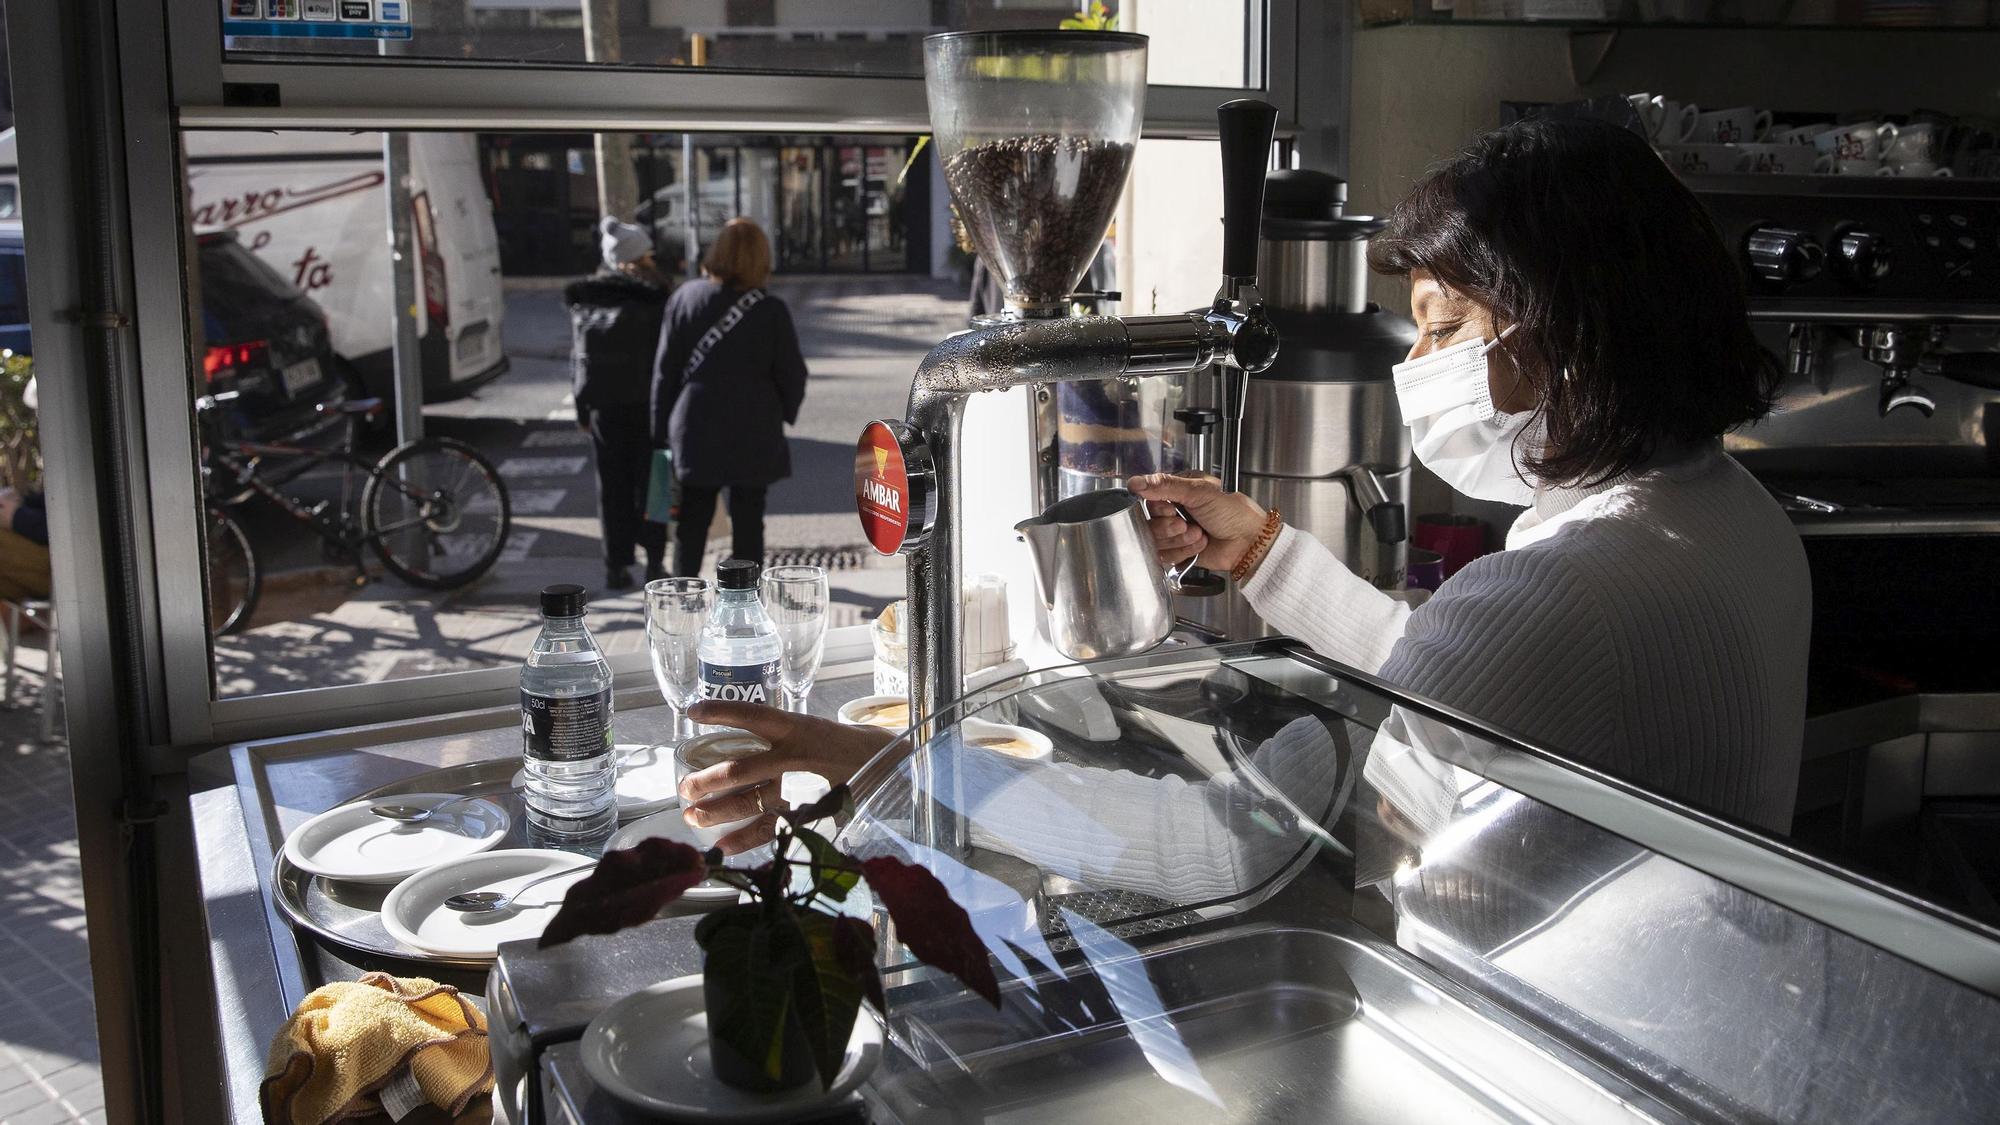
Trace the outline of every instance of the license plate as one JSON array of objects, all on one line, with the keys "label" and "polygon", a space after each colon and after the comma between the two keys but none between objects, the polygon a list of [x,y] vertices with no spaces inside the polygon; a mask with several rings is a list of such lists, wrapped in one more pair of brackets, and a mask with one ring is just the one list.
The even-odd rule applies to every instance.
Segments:
[{"label": "license plate", "polygon": [[311,358],[286,366],[282,372],[283,383],[288,395],[295,395],[301,391],[314,386],[321,380],[320,367],[316,358]]}]

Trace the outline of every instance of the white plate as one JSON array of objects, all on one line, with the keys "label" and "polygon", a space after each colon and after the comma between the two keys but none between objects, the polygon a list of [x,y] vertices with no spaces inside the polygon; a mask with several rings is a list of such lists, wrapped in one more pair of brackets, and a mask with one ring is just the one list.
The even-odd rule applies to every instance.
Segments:
[{"label": "white plate", "polygon": [[[677,805],[675,766],[671,747],[624,743],[614,747],[618,762],[615,790],[618,818],[621,822],[637,819]],[[517,791],[524,789],[526,782],[525,770],[516,770],[510,785]]]},{"label": "white plate", "polygon": [[841,1071],[830,1089],[822,1091],[816,1079],[789,1091],[766,1093],[746,1091],[722,1083],[711,1071],[701,976],[695,975],[656,984],[615,1002],[588,1025],[581,1041],[582,1062],[591,1078],[608,1094],[626,1103],[675,1120],[742,1124],[792,1121],[848,1096],[873,1071],[882,1050],[881,1028],[865,1006],[857,1016]]},{"label": "white plate", "polygon": [[[494,958],[501,942],[539,937],[571,885],[595,867],[590,858],[568,852],[543,849],[505,849],[443,862],[414,874],[396,886],[382,902],[381,921],[391,937],[415,950],[438,955],[473,958]],[[551,879],[524,892],[521,904],[485,914],[451,911],[443,902],[452,895],[483,889],[508,893],[539,876],[575,867],[575,877]]]},{"label": "white plate", "polygon": [[395,804],[434,808],[457,797],[446,793],[408,793],[349,803],[313,817],[291,833],[284,846],[286,857],[300,869],[325,878],[362,883],[394,883],[433,864],[497,848],[509,828],[510,820],[503,808],[487,799],[459,801],[420,824],[404,824],[377,816],[368,810],[376,804]]},{"label": "white plate", "polygon": [[[661,838],[699,847],[685,821],[679,808],[674,807],[620,827],[606,844],[606,850],[619,850],[631,847],[646,839]],[[683,894],[691,902],[728,903],[737,901],[739,893],[736,888],[711,879],[698,884]],[[765,862],[770,858],[769,844],[729,858],[727,862],[732,867],[753,868]]]}]

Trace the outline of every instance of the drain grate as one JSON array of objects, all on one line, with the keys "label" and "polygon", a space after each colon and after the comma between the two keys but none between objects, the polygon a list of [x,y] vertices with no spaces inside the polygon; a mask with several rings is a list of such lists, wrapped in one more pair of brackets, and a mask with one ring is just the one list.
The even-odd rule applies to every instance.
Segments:
[{"label": "drain grate", "polygon": [[766,553],[766,567],[793,565],[817,565],[829,571],[861,570],[873,552],[862,546],[833,548],[790,548],[768,549]]}]

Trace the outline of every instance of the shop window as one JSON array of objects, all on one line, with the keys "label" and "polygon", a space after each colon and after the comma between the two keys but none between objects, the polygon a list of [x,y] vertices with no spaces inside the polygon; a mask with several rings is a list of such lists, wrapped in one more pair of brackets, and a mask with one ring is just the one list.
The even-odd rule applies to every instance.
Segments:
[{"label": "shop window", "polygon": [[[409,149],[422,433],[469,445],[504,485],[511,517],[504,544],[488,570],[463,585],[440,589],[398,573],[364,537],[366,469],[396,444],[392,421],[353,415],[354,471],[321,455],[349,448],[347,401],[395,397],[394,318],[382,134],[186,132],[188,205],[202,302],[196,394],[227,396],[200,417],[211,624],[229,626],[212,641],[215,693],[232,697],[518,664],[536,628],[536,593],[549,582],[579,581],[592,591],[592,624],[613,659],[639,666],[643,547],[632,558],[633,589],[608,591],[592,436],[580,427],[571,387],[571,321],[563,287],[600,268],[600,150],[626,154],[633,175],[613,213],[647,232],[667,281],[678,281],[730,218],[747,216],[768,232],[777,269],[768,290],[788,304],[812,378],[798,423],[788,431],[792,474],[768,492],[767,559],[818,562],[833,571],[835,625],[861,625],[902,593],[902,563],[867,553],[853,518],[850,481],[854,438],[869,419],[900,414],[916,364],[935,341],[965,325],[968,262],[954,254],[928,151],[912,161],[915,138],[650,134],[519,134],[411,133]],[[480,492],[466,501],[469,525],[494,518],[494,503]],[[729,529],[715,527],[703,570],[729,552]],[[236,621],[232,610],[249,596],[246,557],[255,560],[256,602]],[[650,380],[650,351],[632,377]],[[688,186],[695,190],[690,248]]]}]

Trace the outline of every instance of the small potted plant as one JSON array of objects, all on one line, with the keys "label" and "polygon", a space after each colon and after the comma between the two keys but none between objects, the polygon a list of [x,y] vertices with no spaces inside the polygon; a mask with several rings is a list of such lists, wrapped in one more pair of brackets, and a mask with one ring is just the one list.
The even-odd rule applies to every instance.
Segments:
[{"label": "small potted plant", "polygon": [[[721,853],[658,838],[605,854],[593,874],[573,885],[538,942],[543,949],[588,933],[610,933],[648,921],[692,887],[711,877],[747,892],[750,899],[704,916],[694,933],[704,952],[704,999],[715,1074],[725,1083],[753,1090],[789,1089],[817,1077],[824,1090],[838,1075],[862,999],[884,1010],[873,926],[865,920],[831,913],[824,906],[842,901],[864,878],[876,900],[890,914],[899,938],[916,957],[958,979],[998,1008],[998,983],[968,916],[930,871],[888,856],[854,860],[806,825],[847,808],[848,790],[840,785],[816,803],[780,811],[772,861],[751,871],[723,867]],[[794,888],[793,869],[804,869],[809,879]],[[804,859],[791,858],[793,841],[803,846]]]}]

